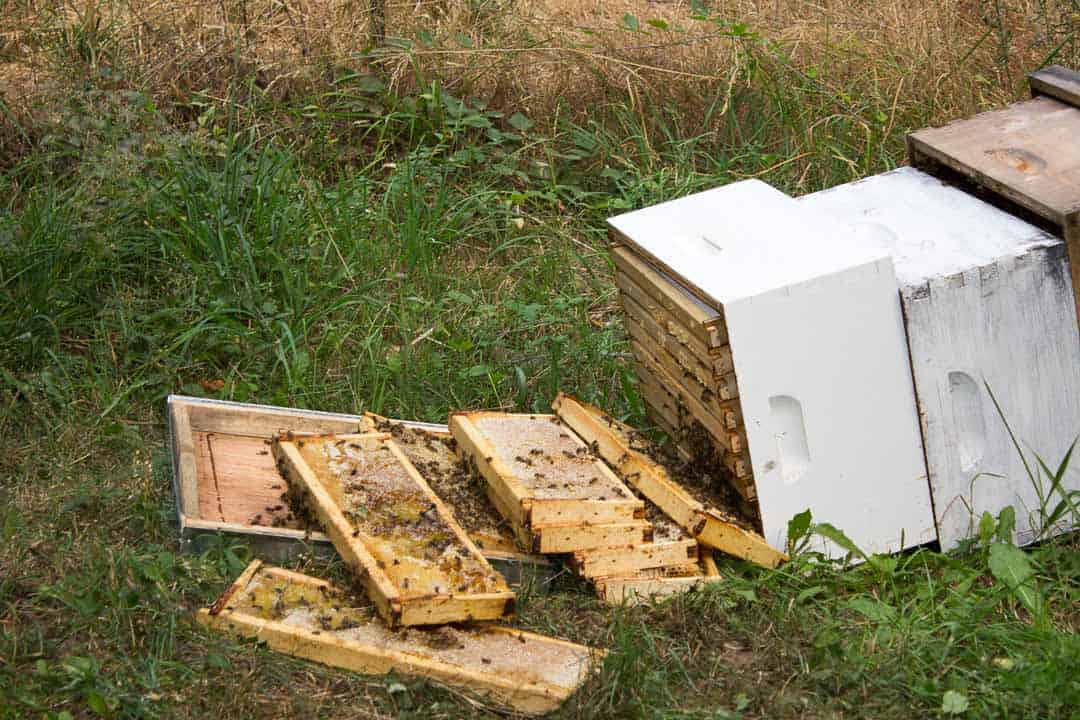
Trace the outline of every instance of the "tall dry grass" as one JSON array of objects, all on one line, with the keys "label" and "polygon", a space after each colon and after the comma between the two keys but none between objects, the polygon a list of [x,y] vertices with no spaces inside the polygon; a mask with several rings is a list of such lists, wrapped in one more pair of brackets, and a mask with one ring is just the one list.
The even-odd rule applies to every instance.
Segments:
[{"label": "tall dry grass", "polygon": [[[764,83],[802,83],[803,94],[793,99],[822,119],[852,115],[870,103],[886,131],[912,121],[939,122],[1000,104],[1023,94],[1025,73],[1049,61],[1080,66],[1079,0],[889,0],[857,2],[787,0],[706,2],[629,0],[387,0],[387,42],[375,48],[369,42],[371,0],[206,0],[182,3],[147,0],[0,0],[0,140],[6,153],[16,153],[32,142],[34,119],[46,118],[59,100],[86,84],[146,92],[165,115],[181,123],[194,119],[193,100],[224,101],[243,79],[249,92],[272,103],[316,103],[344,72],[375,72],[399,93],[435,82],[456,95],[482,98],[489,108],[522,112],[545,127],[561,117],[579,121],[602,116],[607,107],[629,108],[644,115],[665,111],[686,135],[708,133],[724,111],[753,113],[754,94],[745,92]],[[264,102],[247,118],[253,125],[266,120]]]}]

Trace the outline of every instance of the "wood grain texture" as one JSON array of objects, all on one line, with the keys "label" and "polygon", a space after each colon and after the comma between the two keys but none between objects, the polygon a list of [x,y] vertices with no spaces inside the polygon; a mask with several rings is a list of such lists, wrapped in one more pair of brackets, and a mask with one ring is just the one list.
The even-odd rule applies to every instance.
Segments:
[{"label": "wood grain texture", "polygon": [[615,279],[627,315],[632,314],[639,325],[660,341],[673,348],[672,352],[691,358],[701,367],[701,377],[710,377],[730,373],[733,369],[730,347],[726,345],[707,347],[680,322],[672,316],[629,278],[617,272]]},{"label": "wood grain texture", "polygon": [[[363,607],[344,610],[327,607],[321,615],[314,612],[331,597],[344,596],[344,591],[324,581],[277,568],[266,567],[256,560],[213,606],[198,612],[195,620],[209,628],[259,639],[282,653],[365,674],[397,672],[430,679],[470,691],[507,710],[530,715],[546,714],[558,708],[596,669],[605,652],[572,643],[506,627],[481,625],[465,628],[412,629],[407,633],[393,632],[375,616],[363,614]],[[283,601],[270,610],[257,599],[273,590]],[[340,605],[355,606],[355,600]]]},{"label": "wood grain texture", "polygon": [[690,293],[668,275],[647,263],[633,250],[616,244],[612,249],[612,256],[618,269],[649,294],[681,323],[710,347],[725,344],[727,340],[722,308]]},{"label": "wood grain texture", "polygon": [[534,552],[545,554],[558,554],[597,549],[638,545],[652,541],[652,525],[646,521],[640,520],[630,522],[587,525],[557,525],[531,528],[533,543],[530,549]]},{"label": "wood grain texture", "polygon": [[186,516],[196,516],[199,510],[198,485],[198,475],[195,454],[195,448],[190,415],[190,405],[183,397],[170,396],[167,402],[167,412],[169,420],[170,442],[172,454],[174,485],[174,491],[177,496],[181,528]]},{"label": "wood grain texture", "polygon": [[[912,168],[906,168],[804,197],[802,201],[851,221],[856,235],[894,255],[901,290],[939,537],[943,549],[951,549],[970,536],[983,511],[995,515],[1010,504],[1017,510],[1016,540],[1022,544],[1033,539],[1038,521],[1038,500],[1022,460],[995,405],[992,394],[1034,468],[1036,451],[1054,468],[1080,432],[1080,338],[1063,242],[1041,229]],[[1065,488],[1080,489],[1080,465],[1073,465],[1065,476]]]},{"label": "wood grain texture", "polygon": [[1080,110],[1048,97],[1039,97],[1029,101],[1016,103],[1003,109],[984,113],[940,127],[921,130],[908,136],[915,166],[925,156],[957,171],[980,185],[996,192],[1062,227],[1068,218],[1080,211],[1080,144],[1076,140],[1080,131]]},{"label": "wood grain texture", "polygon": [[[1037,537],[1039,499],[990,395],[991,391],[1034,468],[1036,451],[1054,468],[1080,432],[1080,341],[1076,337],[1075,306],[1065,294],[1068,274],[1062,246],[1037,249],[1020,258],[1011,258],[903,290],[916,380],[919,389],[939,535],[944,550],[971,536],[982,511],[996,515],[1003,507],[1013,505],[1017,514],[1015,540],[1022,545]],[[1080,466],[1072,465],[1063,480],[1065,490],[1080,491]],[[1050,534],[1070,529],[1065,525]],[[1053,497],[1051,507],[1061,498]]]},{"label": "wood grain texture", "polygon": [[708,583],[721,582],[722,578],[697,575],[696,576],[664,578],[632,577],[604,578],[596,581],[597,593],[605,602],[618,605],[623,604],[631,606],[649,602],[702,588]]},{"label": "wood grain texture", "polygon": [[593,456],[588,446],[554,416],[479,412],[463,412],[451,414],[450,428],[463,454],[471,458],[487,482],[495,505],[531,544],[540,527],[558,526],[623,524],[644,517],[644,506],[606,465]]},{"label": "wood grain texture", "polygon": [[570,559],[570,566],[581,576],[587,578],[597,578],[607,576],[621,576],[647,569],[693,565],[698,562],[698,544],[694,539],[681,541],[657,542],[622,547],[596,549],[574,552]]}]

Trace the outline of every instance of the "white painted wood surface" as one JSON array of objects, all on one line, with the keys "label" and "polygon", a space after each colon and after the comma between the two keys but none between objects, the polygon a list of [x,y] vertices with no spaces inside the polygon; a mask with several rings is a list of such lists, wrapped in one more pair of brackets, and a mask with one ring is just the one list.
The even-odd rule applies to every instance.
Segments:
[{"label": "white painted wood surface", "polygon": [[[1006,505],[1015,506],[1018,543],[1030,542],[1040,524],[1038,496],[985,385],[989,386],[1034,469],[1036,451],[1054,468],[1080,432],[1080,344],[1064,243],[1038,228],[912,168],[902,169],[800,198],[803,205],[829,213],[853,226],[854,235],[868,247],[893,255],[903,301],[940,540],[946,550],[970,535],[984,510],[996,515]],[[1080,489],[1080,462],[1074,462],[1066,477],[1066,487]]]},{"label": "white painted wood surface", "polygon": [[784,548],[789,519],[809,507],[815,521],[835,524],[867,551],[888,552],[934,540],[935,532],[896,280],[888,255],[854,238],[849,228],[758,181],[745,181],[609,219],[616,234],[725,314],[765,537],[775,548]]}]

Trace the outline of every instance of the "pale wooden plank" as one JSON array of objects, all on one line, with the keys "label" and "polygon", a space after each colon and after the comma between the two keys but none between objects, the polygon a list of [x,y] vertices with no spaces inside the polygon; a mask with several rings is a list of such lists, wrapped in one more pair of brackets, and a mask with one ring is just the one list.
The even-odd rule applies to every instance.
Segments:
[{"label": "pale wooden plank", "polygon": [[576,552],[571,556],[570,565],[581,577],[594,578],[609,576],[621,576],[647,569],[684,566],[696,564],[698,560],[698,543],[694,540],[658,542],[623,547],[601,548]]},{"label": "pale wooden plank", "polygon": [[316,411],[191,398],[181,398],[188,409],[192,429],[197,431],[226,433],[269,437],[285,432],[322,434],[331,433],[356,433],[362,420],[361,416]]},{"label": "pale wooden plank", "polygon": [[710,583],[720,582],[722,578],[698,575],[685,577],[627,577],[598,579],[596,583],[598,594],[606,603],[632,605],[650,602],[699,589]]},{"label": "pale wooden plank", "polygon": [[508,710],[526,714],[543,714],[557,709],[598,667],[603,651],[515,629],[486,625],[425,630],[415,628],[406,633],[391,631],[364,603],[326,582],[276,568],[260,568],[257,560],[214,606],[200,611],[195,618],[206,627],[259,639],[278,652],[365,674],[383,674],[393,671],[431,679],[474,692]]},{"label": "pale wooden plank", "polygon": [[644,506],[605,465],[593,457],[588,447],[553,416],[474,412],[463,412],[451,414],[450,427],[462,451],[471,458],[492,489],[492,494],[500,510],[522,535],[529,537],[536,527],[543,525],[594,524],[623,523],[643,516]]},{"label": "pale wooden plank", "polygon": [[532,551],[544,554],[559,554],[592,549],[636,545],[652,541],[652,525],[646,521],[639,520],[631,522],[590,525],[562,525],[538,527],[532,527],[533,541]]},{"label": "pale wooden plank", "polygon": [[167,403],[170,431],[170,438],[173,458],[174,480],[180,514],[181,525],[185,516],[197,516],[199,510],[198,477],[195,458],[194,440],[192,434],[190,412],[191,406],[183,397],[170,396]]}]

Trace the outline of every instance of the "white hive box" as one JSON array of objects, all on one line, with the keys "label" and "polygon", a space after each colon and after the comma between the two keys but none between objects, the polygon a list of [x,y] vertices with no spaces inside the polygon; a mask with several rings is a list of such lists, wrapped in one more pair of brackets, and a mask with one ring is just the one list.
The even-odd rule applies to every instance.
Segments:
[{"label": "white hive box", "polygon": [[847,226],[794,200],[760,181],[744,181],[609,219],[614,236],[722,314],[730,346],[763,534],[775,548],[784,548],[788,520],[809,507],[815,521],[835,524],[865,551],[890,552],[936,539],[896,278],[888,254],[855,240]]},{"label": "white hive box", "polygon": [[[1038,496],[987,388],[991,389],[1035,472],[1037,451],[1054,470],[1080,431],[1080,344],[1064,242],[1042,230],[913,168],[902,169],[800,198],[801,203],[847,222],[867,248],[892,255],[901,289],[940,542],[948,550],[970,535],[984,510],[996,515],[1004,506],[1013,505],[1017,516],[1016,540],[1023,544],[1033,539],[1038,525]],[[1064,483],[1070,490],[1080,489],[1080,463],[1073,462]]]}]

